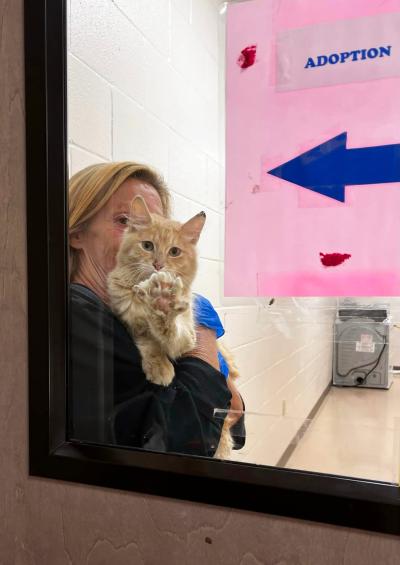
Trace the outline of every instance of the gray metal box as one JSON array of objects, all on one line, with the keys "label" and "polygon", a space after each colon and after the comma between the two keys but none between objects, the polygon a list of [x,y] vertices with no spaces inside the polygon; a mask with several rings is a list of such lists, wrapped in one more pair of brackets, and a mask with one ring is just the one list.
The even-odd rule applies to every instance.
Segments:
[{"label": "gray metal box", "polygon": [[352,386],[389,389],[391,382],[389,368],[389,341],[390,319],[387,306],[380,306],[366,307],[348,304],[338,308],[334,326],[333,382],[337,386]]}]

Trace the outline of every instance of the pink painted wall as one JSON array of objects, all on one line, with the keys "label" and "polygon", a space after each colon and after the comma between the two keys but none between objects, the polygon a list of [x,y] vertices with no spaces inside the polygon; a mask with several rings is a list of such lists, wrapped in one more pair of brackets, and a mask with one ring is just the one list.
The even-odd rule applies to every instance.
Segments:
[{"label": "pink painted wall", "polygon": [[[341,203],[270,175],[266,172],[343,132],[348,131],[347,148],[375,146],[400,142],[399,69],[395,66],[389,78],[375,80],[373,61],[369,61],[369,80],[306,89],[299,78],[295,90],[281,92],[276,84],[276,43],[281,34],[309,26],[309,33],[303,33],[304,42],[318,29],[327,43],[321,46],[321,54],[330,52],[326,46],[335,41],[335,24],[353,18],[342,38],[351,44],[358,18],[396,13],[399,18],[400,1],[349,0],[254,0],[229,6],[227,18],[227,138],[225,292],[228,296],[283,296],[398,295],[400,286],[400,240],[399,233],[400,183],[346,187],[346,202]],[[246,69],[240,69],[237,59],[242,49],[251,44],[257,44],[256,63]],[[320,260],[320,253],[349,253],[352,257],[337,267],[324,267]],[[311,43],[309,56],[320,54]],[[374,32],[382,36],[382,22]]]}]

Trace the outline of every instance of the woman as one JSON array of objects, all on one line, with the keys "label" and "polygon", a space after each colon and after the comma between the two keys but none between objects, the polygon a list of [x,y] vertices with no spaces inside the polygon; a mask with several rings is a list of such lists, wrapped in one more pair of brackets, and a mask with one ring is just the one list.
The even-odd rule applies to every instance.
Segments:
[{"label": "woman", "polygon": [[[139,352],[123,324],[115,317],[108,306],[107,275],[115,267],[115,259],[125,227],[132,199],[139,194],[144,198],[150,212],[170,216],[170,197],[167,187],[155,171],[144,165],[127,162],[93,165],[74,175],[70,182],[69,206],[70,260],[70,340],[69,423],[70,437],[77,440],[124,445],[156,450],[212,456],[218,446],[223,420],[214,417],[214,408],[238,410],[239,417],[244,405],[234,385],[220,373],[215,334],[221,331],[220,320],[209,302],[201,300],[199,304],[207,304],[201,309],[197,331],[197,346],[175,362],[175,378],[169,387],[158,386],[147,381],[143,372]],[[239,428],[237,443],[240,448],[243,443],[242,419],[235,425]]]}]

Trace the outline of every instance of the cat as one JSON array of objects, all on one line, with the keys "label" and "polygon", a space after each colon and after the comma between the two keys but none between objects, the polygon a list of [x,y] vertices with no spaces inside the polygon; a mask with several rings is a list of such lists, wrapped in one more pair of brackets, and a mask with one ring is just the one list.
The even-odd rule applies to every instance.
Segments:
[{"label": "cat", "polygon": [[130,331],[141,354],[144,373],[149,381],[159,385],[169,386],[174,376],[174,367],[168,358],[175,359],[195,347],[196,339],[191,301],[191,284],[197,271],[197,256],[195,247],[205,222],[205,213],[200,213],[184,224],[150,213],[143,198],[138,195],[132,202],[127,228],[124,233],[116,260],[116,266],[108,275],[108,290],[112,309],[123,321]]},{"label": "cat", "polygon": [[[158,385],[168,386],[174,378],[174,367],[169,359],[175,359],[195,348],[196,337],[192,303],[192,295],[191,286],[197,271],[197,255],[196,246],[206,219],[205,213],[201,212],[183,224],[179,222],[150,213],[143,198],[139,195],[133,199],[126,229],[117,255],[115,268],[108,275],[108,291],[112,310],[127,326],[141,354],[143,370],[148,380]],[[224,421],[220,442],[214,457],[229,458],[233,443],[229,429],[231,425],[228,414]],[[218,345],[228,364],[230,377],[234,378],[237,372],[229,352]]]}]

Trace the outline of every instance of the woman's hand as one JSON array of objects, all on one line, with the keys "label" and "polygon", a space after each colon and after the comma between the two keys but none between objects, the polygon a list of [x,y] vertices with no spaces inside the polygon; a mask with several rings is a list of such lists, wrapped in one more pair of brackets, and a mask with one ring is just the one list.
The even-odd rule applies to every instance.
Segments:
[{"label": "woman's hand", "polygon": [[186,356],[196,357],[201,359],[209,364],[219,371],[219,362],[217,352],[217,345],[215,331],[203,326],[196,326],[196,347],[183,355]]}]

